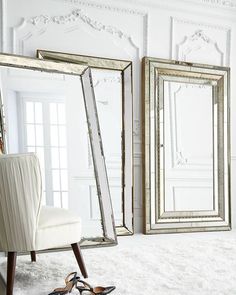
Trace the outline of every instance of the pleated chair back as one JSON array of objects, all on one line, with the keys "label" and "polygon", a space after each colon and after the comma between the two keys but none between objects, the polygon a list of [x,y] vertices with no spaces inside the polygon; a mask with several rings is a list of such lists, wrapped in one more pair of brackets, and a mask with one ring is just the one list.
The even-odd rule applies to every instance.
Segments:
[{"label": "pleated chair back", "polygon": [[1,155],[0,158],[0,251],[29,251],[34,248],[35,242],[35,238],[39,215],[41,207],[42,189],[42,182],[39,161],[36,155],[32,153],[27,154],[23,154]]}]

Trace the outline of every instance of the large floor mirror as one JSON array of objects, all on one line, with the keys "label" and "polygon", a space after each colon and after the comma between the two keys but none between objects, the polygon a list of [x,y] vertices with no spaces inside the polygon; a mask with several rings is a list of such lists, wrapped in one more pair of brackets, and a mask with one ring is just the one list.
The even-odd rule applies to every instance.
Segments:
[{"label": "large floor mirror", "polygon": [[[133,145],[132,141],[133,135],[133,109],[132,86],[132,62],[128,61],[110,59],[65,53],[55,52],[43,50],[38,50],[37,55],[40,59],[63,61],[77,63],[87,64],[91,69],[100,125],[109,182],[114,212],[115,222],[117,235],[129,235],[133,234]],[[87,178],[86,186],[89,186],[90,184]]]},{"label": "large floor mirror", "polygon": [[91,247],[105,245],[115,245],[117,241],[110,195],[102,143],[92,82],[91,72],[87,65],[67,64],[2,54],[0,58],[0,62],[1,134],[4,145],[4,152],[9,153],[15,153],[34,152],[38,155],[41,165],[43,184],[43,205],[53,206],[68,209],[79,215],[82,220],[82,234],[81,247]]},{"label": "large floor mirror", "polygon": [[229,94],[229,68],[196,64],[152,58],[143,58],[143,67],[144,95],[143,99],[144,121],[144,160],[145,170],[144,177],[145,219],[144,231],[148,234],[158,233],[229,230],[231,225],[230,214],[230,123]]}]

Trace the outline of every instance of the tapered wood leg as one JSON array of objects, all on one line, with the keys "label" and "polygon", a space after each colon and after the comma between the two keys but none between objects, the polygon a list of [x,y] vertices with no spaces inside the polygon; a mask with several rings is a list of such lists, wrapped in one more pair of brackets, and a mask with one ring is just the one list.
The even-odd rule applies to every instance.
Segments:
[{"label": "tapered wood leg", "polygon": [[71,245],[75,256],[79,266],[82,274],[84,278],[88,278],[87,270],[86,269],[82,254],[80,247],[78,243],[76,243]]},{"label": "tapered wood leg", "polygon": [[29,252],[31,253],[31,260],[32,262],[36,262],[36,252],[34,251]]},{"label": "tapered wood leg", "polygon": [[16,262],[17,252],[8,252],[7,270],[7,286],[6,295],[13,295],[13,290],[14,282],[15,272]]}]

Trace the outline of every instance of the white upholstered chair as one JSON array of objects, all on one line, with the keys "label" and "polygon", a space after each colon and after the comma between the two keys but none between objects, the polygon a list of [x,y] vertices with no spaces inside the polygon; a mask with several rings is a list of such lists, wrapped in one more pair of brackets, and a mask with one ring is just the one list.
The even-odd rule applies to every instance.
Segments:
[{"label": "white upholstered chair", "polygon": [[36,261],[36,252],[34,251],[49,249],[71,245],[83,276],[87,278],[87,273],[78,242],[81,240],[81,222],[79,217],[74,215],[67,210],[57,208],[41,206],[42,194],[42,182],[39,161],[35,154],[30,153],[28,154],[0,155],[0,251],[8,252],[7,275],[7,295],[12,295],[14,281],[16,260],[17,252],[31,252],[31,257],[32,261]]}]

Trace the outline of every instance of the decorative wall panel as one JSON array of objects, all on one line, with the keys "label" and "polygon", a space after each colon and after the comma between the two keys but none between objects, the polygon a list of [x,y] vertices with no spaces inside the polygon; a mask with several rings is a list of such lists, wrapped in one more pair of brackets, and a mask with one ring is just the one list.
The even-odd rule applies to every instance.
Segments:
[{"label": "decorative wall panel", "polygon": [[[1,17],[0,28],[0,40],[3,51],[34,56],[37,48],[58,51],[62,51],[80,54],[131,60],[133,61],[134,77],[134,161],[135,185],[134,189],[135,201],[136,230],[140,231],[142,218],[141,173],[141,127],[140,119],[141,115],[140,96],[140,58],[150,54],[156,57],[177,59],[218,65],[231,66],[233,72],[236,66],[236,59],[229,53],[235,51],[235,43],[236,19],[235,14],[236,0],[200,0],[178,1],[145,0],[139,1],[128,0],[119,2],[111,0],[106,1],[64,0],[43,0],[39,2],[23,0],[19,2],[12,0],[0,0]],[[177,154],[178,161],[185,162],[184,158]],[[232,94],[234,95],[236,88],[232,84]],[[105,101],[101,100],[101,106],[105,108]],[[232,150],[235,159],[236,151]]]}]

